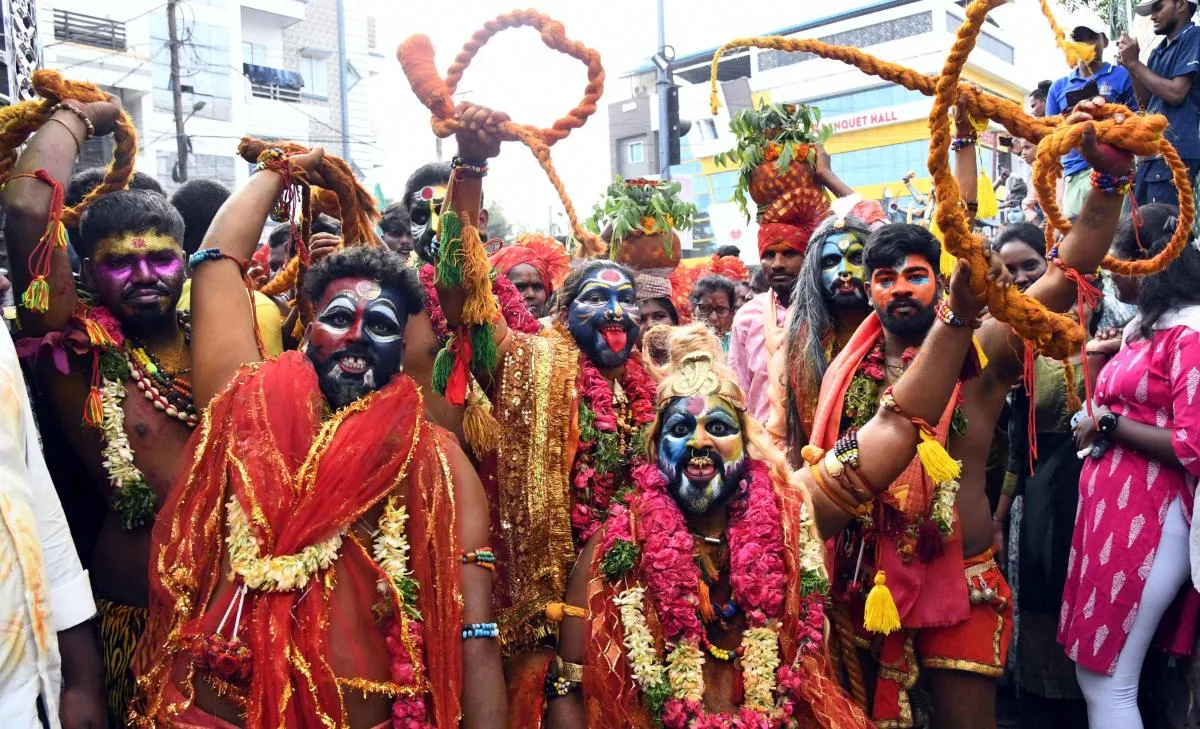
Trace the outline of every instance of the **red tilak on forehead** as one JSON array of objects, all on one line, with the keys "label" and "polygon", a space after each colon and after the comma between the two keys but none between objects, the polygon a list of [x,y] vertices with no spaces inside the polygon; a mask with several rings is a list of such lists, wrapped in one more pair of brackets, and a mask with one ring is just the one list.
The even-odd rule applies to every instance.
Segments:
[{"label": "red tilak on forehead", "polygon": [[622,283],[623,277],[619,272],[614,269],[605,269],[600,272],[597,277],[598,280],[610,284]]},{"label": "red tilak on forehead", "polygon": [[140,237],[134,237],[131,241],[131,246],[135,249],[144,249],[146,246],[146,242],[144,238]]},{"label": "red tilak on forehead", "polygon": [[687,411],[694,416],[697,416],[705,412],[706,408],[705,397],[694,395],[688,398],[685,404]]},{"label": "red tilak on forehead", "polygon": [[434,195],[434,191],[433,187],[427,186],[420,191],[420,195],[422,199],[428,201],[433,199]]}]

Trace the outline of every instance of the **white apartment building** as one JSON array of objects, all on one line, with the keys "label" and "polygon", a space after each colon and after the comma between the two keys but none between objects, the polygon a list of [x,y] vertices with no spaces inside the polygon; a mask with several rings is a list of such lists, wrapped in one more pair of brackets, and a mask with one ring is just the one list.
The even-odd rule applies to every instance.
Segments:
[{"label": "white apartment building", "polygon": [[[342,156],[337,0],[189,0],[179,3],[176,16],[184,129],[189,145],[187,177],[216,179],[232,189],[245,182],[252,166],[235,155],[238,142],[243,135],[321,145]],[[168,191],[179,185],[173,174],[177,161],[177,134],[174,120],[167,10],[160,0],[122,0],[104,5],[94,0],[43,0],[37,8],[44,66],[62,71],[65,76],[98,84],[121,99],[139,130],[138,169],[155,176]],[[363,171],[376,167],[372,105],[355,102],[367,93],[381,56],[371,54],[374,21],[360,0],[345,0],[348,67],[349,132],[351,161]],[[92,140],[85,151],[85,164],[104,164],[111,156],[111,140]]]}]

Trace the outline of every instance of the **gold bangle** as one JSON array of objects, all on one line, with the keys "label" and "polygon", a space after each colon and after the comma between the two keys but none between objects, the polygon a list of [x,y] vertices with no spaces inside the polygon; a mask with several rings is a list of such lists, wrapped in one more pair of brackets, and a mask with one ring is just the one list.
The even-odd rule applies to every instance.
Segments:
[{"label": "gold bangle", "polygon": [[819,465],[814,464],[809,468],[818,487],[825,496],[836,506],[848,515],[853,517],[858,515],[858,507],[848,504],[848,501],[835,494],[831,486],[825,481],[820,472]]},{"label": "gold bangle", "polygon": [[556,654],[550,665],[549,672],[551,679],[555,679],[560,678],[575,683],[582,683],[584,679],[584,666],[580,664],[572,663],[564,661],[561,656]]}]

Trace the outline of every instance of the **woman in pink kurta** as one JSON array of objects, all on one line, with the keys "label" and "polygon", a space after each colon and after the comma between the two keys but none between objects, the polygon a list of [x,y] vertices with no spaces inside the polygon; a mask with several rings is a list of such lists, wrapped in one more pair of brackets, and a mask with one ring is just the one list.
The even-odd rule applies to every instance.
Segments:
[{"label": "woman in pink kurta", "polygon": [[[1200,290],[1200,252],[1190,243],[1180,258],[1165,271],[1141,280],[1115,276],[1120,300],[1139,305],[1139,315],[1123,331],[1119,351],[1101,373],[1096,383],[1094,418],[1083,417],[1075,429],[1080,448],[1108,442],[1101,456],[1086,458],[1080,480],[1080,496],[1059,623],[1059,641],[1074,662],[1093,725],[1119,729],[1143,727],[1137,709],[1137,682],[1144,656],[1163,614],[1189,579],[1187,515],[1191,514],[1200,461]],[[1113,243],[1118,257],[1147,258],[1163,248],[1174,229],[1174,208],[1163,205],[1142,206],[1141,249],[1129,220],[1124,221]]]}]

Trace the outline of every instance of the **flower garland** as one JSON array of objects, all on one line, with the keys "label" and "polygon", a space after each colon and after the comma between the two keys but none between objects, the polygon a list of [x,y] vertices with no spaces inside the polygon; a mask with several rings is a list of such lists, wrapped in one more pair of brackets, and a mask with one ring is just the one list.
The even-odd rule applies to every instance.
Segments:
[{"label": "flower garland", "polygon": [[422,689],[425,673],[423,656],[423,626],[420,613],[416,606],[419,584],[408,569],[409,546],[405,530],[408,514],[395,495],[388,499],[379,522],[379,529],[373,544],[373,556],[388,580],[379,582],[378,589],[385,598],[394,590],[401,608],[402,615],[391,617],[385,628],[385,644],[391,657],[390,671],[393,682],[405,688],[415,688],[415,692],[398,695],[392,704],[393,729],[428,729],[434,725],[427,720],[426,692]]},{"label": "flower garland", "polygon": [[[844,398],[844,431],[850,428],[860,428],[873,417],[879,405],[881,390],[886,378],[886,357],[884,351],[884,339],[881,335],[868,354],[864,357],[851,381]],[[953,479],[936,484],[929,507],[928,520],[937,528],[937,532],[945,539],[953,534],[954,506],[960,485],[958,481]],[[967,424],[961,409],[961,394],[960,401],[953,410],[950,428],[952,435],[965,435]],[[903,366],[906,370],[916,356],[917,348],[910,347],[905,350],[901,358]],[[940,551],[936,545],[927,545],[919,551],[926,556],[935,555]],[[910,519],[918,529],[923,515],[911,515]],[[882,501],[884,508],[890,508],[886,502]],[[964,364],[964,372],[969,368]]]},{"label": "flower garland", "polygon": [[128,531],[140,528],[152,521],[156,510],[157,500],[143,473],[134,463],[134,453],[124,429],[124,415],[122,404],[126,391],[120,381],[104,377],[100,390],[101,428],[103,439],[102,462],[113,490],[113,506],[121,522],[122,528]]},{"label": "flower garland", "polygon": [[259,591],[281,592],[302,589],[317,571],[330,567],[336,559],[342,542],[342,534],[337,534],[323,541],[307,546],[299,554],[266,557],[262,557],[258,540],[252,533],[248,519],[236,497],[231,497],[227,503],[226,518],[229,534],[225,540],[229,548],[231,566],[247,587]]},{"label": "flower garland", "polygon": [[[641,579],[648,587],[632,586],[615,597],[624,633],[623,644],[644,704],[669,729],[708,727],[781,727],[792,714],[799,685],[795,672],[781,665],[779,638],[787,579],[781,514],[766,465],[750,461],[747,474],[729,508],[730,584],[746,614],[747,625],[739,649],[744,689],[743,705],[736,714],[710,714],[703,709],[704,686],[702,642],[706,635],[699,613],[698,585],[701,573],[692,557],[693,541],[681,511],[666,492],[666,477],[653,465],[639,465],[632,474],[638,489],[637,532],[643,536]],[[822,544],[806,529],[812,522],[805,517],[800,555],[801,589],[805,599],[798,636],[801,653],[817,650],[823,638],[824,600],[829,587],[825,577]],[[637,559],[637,547],[633,543],[633,514],[621,504],[610,513],[602,543],[601,570],[611,582],[625,577]],[[670,649],[665,666],[660,663],[642,605],[649,594]]]},{"label": "flower garland", "polygon": [[[582,545],[602,524],[615,502],[621,501],[629,490],[624,476],[645,463],[645,444],[649,426],[655,418],[654,405],[655,383],[637,357],[631,356],[627,361],[618,385],[627,400],[628,410],[614,408],[614,388],[581,350],[576,385],[580,397],[579,414],[579,444],[569,479],[577,494],[571,514],[571,522],[578,544]],[[564,330],[559,334],[573,344],[572,336]]]}]

